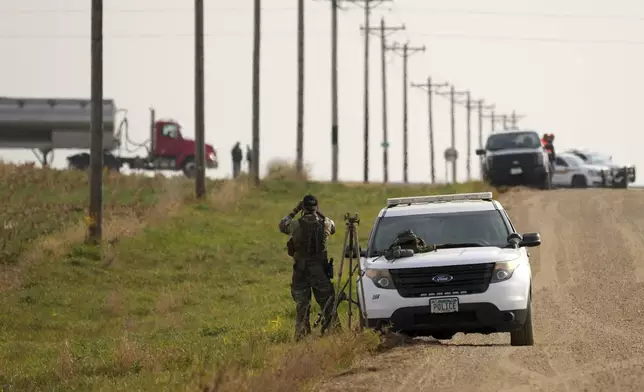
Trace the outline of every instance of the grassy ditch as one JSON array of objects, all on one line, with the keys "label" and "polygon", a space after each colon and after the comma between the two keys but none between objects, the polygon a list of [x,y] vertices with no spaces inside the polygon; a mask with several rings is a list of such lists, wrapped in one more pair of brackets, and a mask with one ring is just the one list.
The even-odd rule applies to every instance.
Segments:
[{"label": "grassy ditch", "polygon": [[0,213],[0,223],[5,222],[0,244],[0,390],[13,391],[48,390],[232,390],[297,390],[350,365],[357,357],[378,347],[378,338],[368,333],[360,335],[348,333],[324,339],[314,338],[299,344],[292,343],[294,307],[289,291],[291,264],[285,250],[286,237],[277,231],[277,223],[308,191],[318,195],[323,213],[335,220],[340,229],[331,242],[333,255],[339,260],[344,233],[342,218],[346,212],[360,212],[362,222],[358,233],[364,242],[377,213],[388,197],[487,190],[484,184],[475,183],[445,187],[427,187],[329,184],[295,180],[288,166],[276,167],[258,189],[243,180],[210,182],[208,200],[199,203],[191,198],[192,184],[184,179],[149,178],[119,175],[106,177],[105,244],[102,250],[82,245],[86,225],[83,220],[87,197],[86,176],[82,173],[38,169],[27,166],[0,165],[0,204],[6,207]]}]

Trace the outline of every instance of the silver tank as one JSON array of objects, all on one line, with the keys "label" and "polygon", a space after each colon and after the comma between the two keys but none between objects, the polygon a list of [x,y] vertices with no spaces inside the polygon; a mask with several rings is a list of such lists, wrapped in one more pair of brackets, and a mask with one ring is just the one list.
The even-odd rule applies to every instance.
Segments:
[{"label": "silver tank", "polygon": [[[78,99],[18,98],[0,97],[0,148],[72,149],[90,149],[91,102],[87,99]],[[104,146],[106,150],[114,149],[118,144],[116,133],[115,118],[117,109],[113,99],[103,100]]]}]

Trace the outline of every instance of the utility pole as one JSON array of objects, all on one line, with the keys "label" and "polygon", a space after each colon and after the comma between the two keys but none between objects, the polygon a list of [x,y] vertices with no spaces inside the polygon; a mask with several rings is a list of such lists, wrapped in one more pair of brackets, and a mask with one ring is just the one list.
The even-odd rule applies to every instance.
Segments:
[{"label": "utility pole", "polygon": [[259,162],[260,156],[260,70],[261,28],[261,0],[254,0],[254,31],[253,46],[252,87],[252,102],[253,108],[252,113],[253,153],[253,157],[252,161],[254,181],[256,185],[260,185],[260,164]]},{"label": "utility pole", "polygon": [[466,109],[466,115],[467,123],[466,121],[467,135],[467,150],[466,169],[468,182],[471,181],[471,137],[472,139],[471,130],[471,118],[472,104],[471,93],[467,91],[466,96],[466,103],[465,101]]},{"label": "utility pole", "polygon": [[[364,49],[364,112],[364,163],[363,182],[368,184],[369,174],[369,47],[370,43],[369,34],[365,34]],[[364,26],[370,26],[370,10],[371,0],[365,0],[364,12]]]},{"label": "utility pole", "polygon": [[204,0],[195,0],[195,135],[196,179],[196,197],[200,199],[204,198],[206,193],[205,178],[205,121],[204,62]]},{"label": "utility pole", "polygon": [[[450,109],[451,115],[451,148],[456,150],[456,124],[455,113],[456,95],[463,95],[468,93],[465,91],[456,91],[454,86],[451,86],[449,94],[450,101],[451,105]],[[452,180],[455,185],[457,182],[457,163],[458,159],[454,159],[452,162]],[[447,95],[442,93],[437,93],[440,95]]]},{"label": "utility pole", "polygon": [[303,138],[304,134],[303,130],[304,124],[304,11],[304,0],[298,0],[298,19],[297,26],[298,30],[297,39],[297,66],[298,72],[297,81],[298,85],[297,92],[297,131],[296,154],[296,171],[298,176],[302,176],[303,166]]},{"label": "utility pole", "polygon": [[496,130],[496,124],[503,121],[503,116],[496,113],[494,109],[494,105],[490,108],[491,110],[491,114],[489,115],[483,115],[484,118],[489,118],[490,120],[491,133],[494,133]]},{"label": "utility pole", "polygon": [[508,130],[508,117],[505,113],[503,116],[502,114],[502,118],[503,130]]},{"label": "utility pole", "polygon": [[383,150],[383,182],[387,184],[389,180],[388,157],[389,148],[388,133],[387,96],[387,80],[386,57],[387,47],[386,43],[387,33],[393,33],[399,31],[405,30],[405,25],[387,27],[383,16],[379,27],[361,27],[361,30],[366,30],[367,34],[373,31],[378,31],[381,41],[381,78],[382,100],[382,114],[383,140],[382,144]]},{"label": "utility pole", "polygon": [[423,89],[427,92],[428,104],[428,126],[429,138],[430,160],[430,164],[431,180],[432,184],[436,184],[435,161],[435,147],[434,143],[433,120],[433,96],[434,88],[438,88],[450,86],[448,83],[444,83],[434,84],[431,77],[428,77],[426,84],[420,84],[412,83],[410,86]]},{"label": "utility pole", "polygon": [[330,0],[331,4],[331,133],[332,155],[332,182],[338,182],[339,151],[338,142],[339,136],[338,103],[338,9],[341,9],[339,2],[343,0]]},{"label": "utility pole", "polygon": [[482,99],[474,101],[476,103],[478,114],[478,148],[481,149],[483,148],[483,120],[485,116],[484,113],[485,110],[493,110],[495,107],[495,105],[484,105],[485,101]]},{"label": "utility pole", "polygon": [[511,120],[510,120],[512,128],[513,129],[518,129],[518,120],[519,120],[525,117],[526,116],[518,115],[517,116],[516,111],[513,111],[511,115]]},{"label": "utility pole", "polygon": [[[495,105],[484,105],[484,99],[480,99],[476,101],[477,105],[478,115],[478,148],[483,149],[483,126],[484,110],[494,110]],[[480,174],[480,178],[484,178],[483,169],[483,161],[484,157],[480,156],[479,159]]]},{"label": "utility pole", "polygon": [[408,183],[408,89],[409,85],[408,78],[408,60],[411,55],[420,52],[425,52],[426,48],[425,46],[417,47],[410,46],[407,41],[403,46],[395,42],[393,46],[385,48],[388,50],[394,51],[402,56],[403,60],[403,179],[404,183]]},{"label": "utility pole", "polygon": [[102,241],[102,210],[103,206],[102,193],[103,159],[103,0],[92,0],[91,19],[91,146],[89,183],[90,187],[89,214],[90,222],[88,226],[87,243],[98,244]]},{"label": "utility pole", "polygon": [[471,112],[473,108],[473,103],[470,92],[466,92],[466,100],[463,102],[457,102],[464,105],[466,109],[466,113],[467,145],[467,153],[466,168],[468,181],[471,181],[471,150],[472,152],[471,141],[472,137],[471,132]]},{"label": "utility pole", "polygon": [[338,4],[338,0],[331,0],[331,15],[332,13],[331,22],[331,44],[332,48],[331,59],[331,69],[332,121],[331,134],[332,148],[332,182],[338,182],[338,161],[339,157],[338,140],[338,132],[339,128],[338,119],[338,49],[338,22],[337,15],[339,6]]},{"label": "utility pole", "polygon": [[[363,2],[364,14],[364,25],[369,27],[370,11],[377,6],[385,2],[390,2],[394,0],[330,0],[331,4],[331,64],[332,74],[331,78],[332,102],[332,182],[338,182],[338,163],[339,151],[338,144],[339,134],[338,111],[338,33],[338,26],[337,11],[342,8],[338,5],[342,2],[348,2],[359,6]],[[369,45],[369,34],[365,34],[364,63],[364,154],[364,183],[368,182],[368,178],[369,162],[368,158],[369,148],[368,144],[369,136]]]},{"label": "utility pole", "polygon": [[494,110],[493,109],[490,116],[491,122],[491,133],[494,133],[496,129],[496,126],[497,118]]},{"label": "utility pole", "polygon": [[[364,103],[364,166],[363,180],[365,184],[369,182],[369,109],[369,58],[370,34],[364,33],[364,95],[363,99]],[[364,11],[364,26],[370,26],[370,16],[371,10],[386,1],[394,1],[392,0],[345,0],[354,4],[362,4]]]}]

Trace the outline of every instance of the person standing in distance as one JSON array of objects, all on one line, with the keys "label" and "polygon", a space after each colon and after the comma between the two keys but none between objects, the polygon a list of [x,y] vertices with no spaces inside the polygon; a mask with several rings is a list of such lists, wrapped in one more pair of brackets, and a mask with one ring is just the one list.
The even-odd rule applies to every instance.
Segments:
[{"label": "person standing in distance", "polygon": [[238,178],[240,174],[241,170],[241,164],[243,159],[243,155],[242,151],[240,147],[240,142],[237,142],[231,151],[232,160],[233,164],[233,178]]},{"label": "person standing in distance", "polygon": [[[323,309],[328,300],[335,295],[333,284],[327,274],[326,268],[328,263],[327,244],[328,238],[336,232],[335,222],[319,213],[317,197],[307,194],[294,210],[279,222],[279,228],[282,233],[290,236],[289,254],[294,260],[291,293],[296,305],[295,339],[299,341],[311,332],[310,319],[311,290],[319,306]],[[330,305],[323,316],[330,321],[333,311]],[[295,221],[294,217],[302,210],[302,216]]]}]

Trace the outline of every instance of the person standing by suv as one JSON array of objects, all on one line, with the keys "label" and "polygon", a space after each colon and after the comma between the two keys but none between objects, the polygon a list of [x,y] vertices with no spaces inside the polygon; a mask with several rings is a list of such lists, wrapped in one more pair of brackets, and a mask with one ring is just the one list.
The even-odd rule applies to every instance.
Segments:
[{"label": "person standing by suv", "polygon": [[[294,259],[291,293],[296,305],[295,337],[298,341],[311,332],[310,319],[310,303],[312,290],[319,307],[324,310],[327,301],[335,296],[335,290],[326,269],[328,265],[327,243],[330,236],[336,233],[335,223],[330,219],[322,215],[318,209],[318,199],[312,195],[306,195],[293,211],[282,219],[279,224],[279,230],[284,234],[292,236],[287,245],[289,249],[289,255]],[[324,316],[326,320],[332,320],[333,307],[327,307]],[[302,210],[302,216],[298,220],[293,219]],[[339,324],[334,323],[333,328]]]}]

